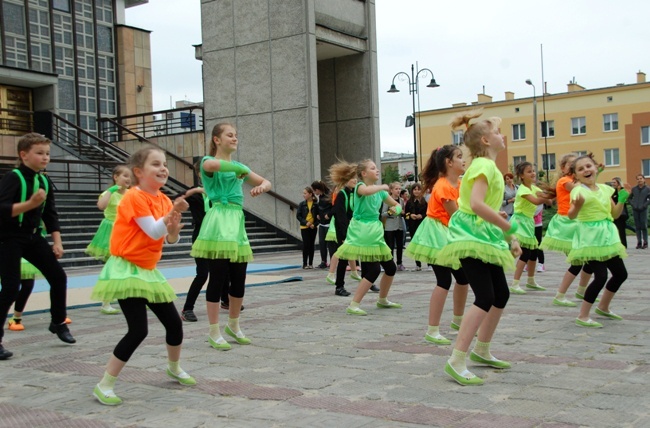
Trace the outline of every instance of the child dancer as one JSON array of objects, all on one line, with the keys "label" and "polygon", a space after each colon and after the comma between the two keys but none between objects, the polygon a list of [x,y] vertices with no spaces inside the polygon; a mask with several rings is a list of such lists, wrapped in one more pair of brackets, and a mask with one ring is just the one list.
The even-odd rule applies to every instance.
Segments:
[{"label": "child dancer", "polygon": [[422,260],[432,265],[436,278],[436,286],[431,294],[429,312],[429,323],[425,339],[429,342],[440,345],[448,345],[452,342],[440,334],[439,326],[442,312],[451,283],[452,274],[456,281],[453,293],[453,319],[451,323],[451,328],[458,330],[461,324],[468,292],[468,281],[462,269],[452,269],[438,264],[436,260],[438,253],[447,243],[447,227],[450,218],[458,209],[457,201],[459,196],[460,176],[465,170],[465,163],[462,157],[462,152],[458,146],[447,145],[434,150],[422,173],[424,183],[426,188],[432,188],[427,211],[427,216],[411,241],[407,249],[407,255],[417,260]]},{"label": "child dancer", "polygon": [[504,270],[513,266],[513,256],[520,256],[521,250],[518,241],[512,234],[517,230],[517,222],[511,224],[498,213],[504,196],[504,180],[495,163],[498,153],[505,149],[504,138],[499,129],[501,118],[484,119],[470,124],[470,120],[481,116],[481,110],[458,114],[452,121],[452,129],[465,125],[464,141],[474,159],[462,178],[458,208],[449,222],[448,244],[439,254],[437,263],[457,268],[461,265],[475,296],[475,301],[463,319],[451,358],[446,363],[445,372],[461,385],[480,385],[484,381],[466,369],[466,354],[473,338],[478,330],[478,340],[470,356],[470,360],[498,368],[510,368],[510,363],[495,358],[490,351],[490,343],[509,297],[509,292]]},{"label": "child dancer", "polygon": [[[51,319],[49,330],[66,343],[76,343],[65,322],[67,278],[57,259],[62,258],[63,250],[57,213],[49,179],[38,172],[45,169],[50,159],[50,140],[40,134],[29,133],[18,140],[17,147],[19,166],[12,172],[5,174],[0,184],[0,261],[0,276],[2,283],[0,290],[0,361],[10,358],[13,354],[2,346],[5,322],[9,309],[15,300],[21,283],[21,257],[33,264],[43,275],[50,285]],[[52,248],[41,234],[42,222],[53,238]]]},{"label": "child dancer", "polygon": [[[131,173],[129,169],[126,165],[117,165],[112,171],[113,186],[110,187],[100,195],[97,203],[97,207],[104,212],[104,218],[100,224],[99,228],[86,249],[85,252],[98,260],[105,262],[110,256],[110,238],[117,211],[117,207],[129,186],[131,182]],[[109,315],[118,314],[120,311],[112,307],[110,301],[103,301],[100,313]]]},{"label": "child dancer", "polygon": [[516,193],[513,216],[509,219],[512,224],[518,223],[518,228],[515,234],[519,241],[523,252],[516,265],[513,283],[509,291],[514,294],[527,294],[518,284],[525,266],[528,265],[526,287],[535,290],[546,290],[536,282],[534,277],[537,263],[537,251],[538,243],[535,234],[535,227],[533,218],[537,205],[553,203],[536,184],[536,172],[530,161],[517,164],[515,172],[521,183]]},{"label": "child dancer", "polygon": [[136,187],[127,191],[118,207],[110,242],[110,255],[91,294],[91,299],[103,301],[117,299],[127,323],[128,331],[116,346],[108,361],[104,375],[93,391],[93,395],[104,405],[118,405],[123,402],[114,392],[114,385],[122,369],[148,333],[147,306],[165,327],[168,359],[167,375],[183,385],[193,385],[197,382],[183,370],[179,364],[183,335],[182,322],[173,301],[176,297],[175,292],[156,266],[161,257],[163,241],[172,244],[178,242],[181,228],[180,212],[188,208],[187,202],[181,197],[173,203],[159,190],[165,185],[169,173],[164,152],[155,146],[147,146],[132,154],[130,163]]},{"label": "child dancer", "polygon": [[296,211],[296,217],[300,225],[300,230],[303,243],[302,249],[303,265],[303,269],[313,269],[313,262],[315,250],[315,242],[318,232],[318,206],[317,199],[312,188],[308,186],[303,189],[303,201],[300,202]]},{"label": "child dancer", "polygon": [[380,274],[380,269],[384,268],[384,273],[380,281],[379,297],[376,304],[377,308],[402,308],[401,304],[390,302],[387,298],[397,268],[392,258],[392,254],[384,239],[383,227],[378,215],[382,201],[390,206],[389,214],[397,216],[402,212],[400,204],[388,194],[388,184],[378,185],[373,184],[380,178],[380,173],[373,160],[367,159],[357,163],[357,175],[358,181],[353,193],[353,216],[348,229],[345,241],[339,248],[336,253],[339,258],[345,260],[360,260],[362,264],[362,279],[359,284],[351,302],[346,310],[347,314],[364,316],[368,313],[360,308],[361,301]]},{"label": "child dancer", "polygon": [[[384,224],[384,240],[392,252],[395,251],[397,268],[398,271],[405,271],[406,269],[402,263],[402,259],[405,239],[405,225],[404,220],[401,214],[396,214],[390,209],[393,205],[384,202],[381,207],[381,217]],[[400,196],[401,184],[397,182],[389,184],[389,189],[390,197],[402,208]]]},{"label": "child dancer", "polygon": [[[575,321],[576,325],[583,327],[601,328],[602,324],[590,319],[590,310],[601,290],[605,285],[605,290],[598,306],[595,310],[596,314],[615,320],[622,320],[620,316],[610,311],[610,303],[621,285],[627,278],[627,271],[622,259],[628,256],[621,242],[613,219],[619,216],[629,196],[628,190],[620,190],[617,205],[611,199],[614,189],[607,185],[596,183],[598,171],[592,154],[577,157],[573,164],[572,172],[579,183],[571,192],[571,206],[567,217],[577,220],[576,230],[573,236],[572,248],[568,255],[567,261],[575,266],[589,263],[594,273],[594,279],[588,287],[578,315]],[[613,274],[607,282],[607,269]]]},{"label": "child dancer", "polygon": [[192,247],[191,256],[210,259],[210,276],[218,279],[214,288],[209,281],[206,293],[206,301],[209,324],[209,344],[216,349],[227,350],[232,347],[221,335],[218,321],[220,293],[226,286],[229,291],[229,319],[224,331],[241,345],[250,344],[251,340],[244,335],[238,324],[245,290],[246,271],[248,262],[253,260],[252,251],[246,234],[243,208],[244,196],[242,187],[245,180],[254,187],[250,190],[250,196],[255,197],[271,190],[271,183],[242,164],[231,159],[238,147],[237,131],[233,125],[226,123],[219,123],[213,128],[208,155],[201,160],[200,168],[201,180],[207,194],[213,205],[205,217],[198,236]]},{"label": "child dancer", "polygon": [[[556,183],[555,190],[557,205],[557,212],[550,221],[545,235],[540,245],[541,249],[561,252],[567,255],[571,249],[573,236],[577,224],[567,216],[570,206],[570,193],[576,184],[570,168],[577,157],[576,153],[570,153],[563,156],[560,161],[562,175]],[[583,298],[584,292],[592,271],[588,264],[582,266],[570,266],[564,275],[557,292],[552,303],[557,306],[572,307],[578,306],[574,302],[567,300],[565,295],[569,287],[580,271],[583,271],[577,293]]]},{"label": "child dancer", "polygon": [[[329,273],[326,279],[330,283],[336,285],[335,295],[345,297],[351,295],[344,287],[345,283],[344,280],[346,269],[346,263],[340,263],[339,257],[334,254],[346,239],[348,226],[353,214],[352,207],[352,202],[353,192],[357,182],[356,173],[356,165],[345,162],[341,162],[331,166],[329,170],[331,182],[335,183],[337,191],[334,195],[334,205],[332,211],[332,217],[328,233],[330,248],[330,253],[333,254],[330,264],[330,271],[333,267],[337,270],[335,274]],[[361,280],[356,269],[356,261],[352,260],[349,262],[351,269],[351,278],[357,280]]]},{"label": "child dancer", "polygon": [[[422,187],[419,183],[415,183],[411,188],[411,196],[405,204],[405,217],[409,233],[411,237],[411,243],[416,232],[426,216],[427,208],[427,203],[423,196],[424,193]],[[422,271],[421,262],[416,259],[416,271]]]}]

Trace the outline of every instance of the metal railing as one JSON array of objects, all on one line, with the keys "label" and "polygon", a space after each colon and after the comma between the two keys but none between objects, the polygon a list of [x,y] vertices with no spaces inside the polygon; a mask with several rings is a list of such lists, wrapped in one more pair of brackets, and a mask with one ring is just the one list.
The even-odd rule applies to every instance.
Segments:
[{"label": "metal railing", "polygon": [[123,116],[115,118],[102,118],[98,119],[100,134],[103,139],[110,142],[120,141],[124,140],[125,134],[136,134],[146,139],[159,136],[203,131],[204,127],[203,118],[203,106],[189,106],[187,107]]}]

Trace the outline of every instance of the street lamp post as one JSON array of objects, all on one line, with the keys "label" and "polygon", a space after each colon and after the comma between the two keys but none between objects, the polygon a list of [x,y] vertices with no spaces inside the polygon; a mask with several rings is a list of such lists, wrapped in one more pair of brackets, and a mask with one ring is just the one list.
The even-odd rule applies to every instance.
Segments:
[{"label": "street lamp post", "polygon": [[430,69],[426,68],[421,69],[416,72],[415,67],[412,63],[411,70],[411,76],[405,72],[399,72],[394,75],[390,89],[386,92],[391,93],[395,93],[399,92],[395,85],[395,79],[399,76],[405,76],[408,82],[409,88],[409,93],[412,97],[412,110],[413,112],[411,126],[413,126],[414,165],[415,182],[419,180],[418,168],[417,145],[417,137],[415,120],[416,116],[415,99],[416,94],[418,94],[418,89],[419,77],[422,72],[423,77],[428,75],[426,74],[431,74],[431,80],[427,86],[431,88],[439,87],[435,80],[433,73]]},{"label": "street lamp post", "polygon": [[[537,109],[536,90],[535,86],[530,79],[526,79],[525,83],[532,86],[534,95],[533,96],[533,165],[537,175],[538,173],[538,163],[537,165],[538,157],[538,143],[537,120]],[[548,163],[548,159],[546,159],[547,165]]]}]

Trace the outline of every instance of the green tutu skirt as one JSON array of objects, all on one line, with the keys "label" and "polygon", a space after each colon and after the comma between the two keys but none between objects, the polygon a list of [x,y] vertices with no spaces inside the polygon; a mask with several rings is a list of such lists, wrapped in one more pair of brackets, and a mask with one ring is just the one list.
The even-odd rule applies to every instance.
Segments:
[{"label": "green tutu skirt", "polygon": [[391,260],[393,257],[390,249],[385,242],[383,225],[380,220],[364,221],[360,221],[353,218],[350,223],[345,241],[334,254],[340,259],[345,260],[359,260],[362,262],[379,262]]},{"label": "green tutu skirt", "polygon": [[101,223],[96,233],[86,249],[85,253],[95,258],[104,262],[110,257],[110,239],[114,222],[104,218]]},{"label": "green tutu skirt", "polygon": [[507,270],[514,270],[514,259],[509,250],[508,244],[505,240],[503,232],[500,228],[482,219],[476,215],[459,211],[455,211],[450,220],[448,230],[448,243],[438,254],[435,264],[456,269],[461,268],[460,259],[467,258],[475,258],[486,263],[500,266]]},{"label": "green tutu skirt", "polygon": [[567,216],[556,214],[550,221],[543,239],[540,245],[540,249],[561,252],[567,255],[572,248],[573,235],[574,235],[578,222],[569,218]]},{"label": "green tutu skirt", "polygon": [[41,272],[33,265],[26,260],[25,259],[21,259],[21,279],[34,279],[38,274],[38,276],[42,276]]},{"label": "green tutu skirt", "polygon": [[325,241],[330,241],[337,242],[336,230],[335,225],[335,218],[331,218],[330,225],[326,234]]},{"label": "green tutu skirt", "polygon": [[206,214],[198,236],[192,247],[190,255],[195,258],[216,259],[228,259],[234,263],[245,263],[253,260],[252,252],[245,228],[244,213],[240,205],[232,204],[223,204],[217,203]]},{"label": "green tutu skirt", "polygon": [[572,248],[568,255],[566,261],[573,265],[582,265],[590,261],[606,261],[618,256],[622,259],[627,257],[626,249],[621,243],[616,226],[609,220],[602,220],[591,222],[576,222],[577,224],[572,243]]},{"label": "green tutu skirt", "polygon": [[405,254],[414,260],[430,264],[437,264],[436,259],[439,252],[446,245],[448,241],[447,237],[448,233],[447,227],[439,221],[429,217],[426,217],[419,226],[406,249]]},{"label": "green tutu skirt", "polygon": [[522,248],[527,248],[532,250],[538,248],[538,242],[535,233],[535,227],[533,219],[520,213],[515,213],[510,219],[511,224],[515,222],[519,223],[519,228],[514,234],[519,241]]},{"label": "green tutu skirt", "polygon": [[116,299],[139,298],[144,298],[150,303],[168,303],[176,299],[176,293],[160,271],[156,268],[149,270],[136,265],[121,257],[111,256],[107,261],[100,274],[98,280],[91,293],[91,299],[97,301],[111,301]]}]

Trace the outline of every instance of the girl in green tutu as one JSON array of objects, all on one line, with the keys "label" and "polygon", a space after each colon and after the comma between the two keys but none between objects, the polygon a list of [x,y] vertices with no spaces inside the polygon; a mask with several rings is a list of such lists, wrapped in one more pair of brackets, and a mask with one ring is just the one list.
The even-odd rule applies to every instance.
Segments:
[{"label": "girl in green tutu", "polygon": [[147,307],[153,312],[165,328],[168,359],[167,375],[183,385],[193,385],[197,382],[183,370],[179,364],[183,335],[182,322],[173,301],[176,297],[175,292],[156,266],[161,257],[163,242],[171,244],[178,242],[181,228],[181,211],[188,209],[188,203],[181,197],[173,202],[159,190],[166,184],[169,173],[164,152],[155,146],[146,146],[135,153],[129,158],[136,186],[127,191],[118,207],[110,243],[110,255],[91,294],[92,300],[109,301],[117,299],[127,323],[128,331],[116,346],[108,362],[103,378],[94,388],[93,394],[103,405],[117,405],[123,402],[114,392],[114,385],[122,369],[148,333]]},{"label": "girl in green tutu", "polygon": [[392,258],[392,254],[384,239],[384,232],[382,223],[379,219],[379,210],[383,202],[390,206],[389,210],[391,214],[398,215],[402,212],[401,205],[388,195],[389,186],[385,184],[379,185],[373,184],[380,179],[380,172],[373,160],[367,159],[357,163],[357,174],[358,182],[352,195],[353,215],[349,225],[344,243],[340,246],[335,255],[343,260],[360,260],[362,265],[362,279],[359,284],[351,302],[346,310],[347,314],[364,316],[368,313],[360,308],[360,302],[378,277],[383,266],[384,273],[380,281],[379,297],[376,306],[380,308],[401,308],[401,304],[390,302],[387,298],[397,267]]},{"label": "girl in green tutu", "polygon": [[[131,182],[131,172],[126,165],[117,165],[112,171],[113,186],[110,187],[100,195],[97,203],[97,207],[104,212],[104,217],[98,229],[85,251],[89,255],[105,263],[110,256],[110,238],[117,211],[117,207],[129,186]],[[112,307],[110,301],[103,301],[100,313],[109,315],[118,314],[120,311]]]},{"label": "girl in green tutu", "polygon": [[200,162],[199,169],[204,190],[213,205],[205,215],[199,234],[192,247],[191,257],[210,259],[210,277],[218,280],[209,282],[206,291],[207,314],[209,322],[209,343],[214,349],[227,350],[232,347],[221,335],[218,319],[221,289],[229,289],[229,319],[224,331],[238,343],[243,345],[252,343],[250,339],[245,336],[239,325],[239,319],[244,296],[247,264],[253,259],[252,252],[246,233],[243,206],[244,199],[243,186],[244,181],[253,186],[249,195],[255,197],[271,190],[271,183],[242,164],[231,159],[238,147],[237,131],[233,125],[226,123],[218,123],[213,129],[209,149],[209,156],[205,156]]},{"label": "girl in green tutu", "polygon": [[[624,247],[621,243],[613,219],[620,215],[629,196],[629,191],[623,188],[619,192],[618,203],[614,204],[611,197],[615,190],[610,186],[596,183],[598,168],[592,154],[577,157],[572,166],[572,172],[575,178],[580,184],[571,191],[571,205],[567,217],[577,220],[576,230],[573,236],[572,247],[566,260],[573,265],[582,265],[587,262],[594,271],[594,278],[587,288],[578,316],[575,321],[576,325],[583,327],[601,328],[602,324],[591,319],[590,312],[600,291],[606,287],[595,313],[614,320],[622,320],[620,316],[610,311],[610,303],[623,282],[627,279],[627,271],[623,260],[627,255]],[[607,269],[613,275],[608,281]]]},{"label": "girl in green tutu", "polygon": [[425,188],[432,189],[425,218],[413,237],[407,248],[406,253],[409,257],[432,265],[436,278],[436,286],[431,293],[429,312],[428,329],[424,340],[439,345],[448,345],[452,342],[440,333],[440,321],[446,298],[452,282],[452,274],[456,281],[454,286],[453,297],[453,320],[450,327],[458,330],[464,313],[468,290],[468,281],[462,269],[453,269],[437,264],[437,256],[440,251],[447,243],[447,228],[451,215],[458,210],[457,202],[459,195],[460,182],[459,178],[465,170],[465,163],[462,156],[462,150],[457,146],[447,145],[434,150],[422,173]]},{"label": "girl in green tutu", "polygon": [[449,221],[448,244],[440,251],[436,263],[458,269],[461,265],[475,296],[475,301],[464,317],[450,358],[446,364],[444,371],[461,385],[480,385],[484,381],[466,368],[466,355],[472,341],[478,330],[478,340],[470,356],[470,360],[493,367],[504,369],[510,367],[510,363],[498,359],[490,353],[490,343],[509,297],[509,291],[504,269],[513,267],[513,258],[521,254],[520,242],[512,235],[517,229],[517,222],[511,224],[499,213],[504,193],[504,180],[495,162],[498,153],[505,149],[505,142],[499,128],[502,119],[495,117],[469,123],[482,114],[480,110],[458,114],[451,122],[452,130],[465,126],[464,143],[468,148],[473,159],[461,182],[458,208]]},{"label": "girl in green tutu", "polygon": [[[568,213],[570,206],[570,192],[577,185],[570,170],[573,163],[578,155],[574,153],[570,153],[563,156],[560,160],[560,167],[562,174],[555,186],[555,197],[557,205],[557,212],[549,222],[546,233],[540,245],[541,249],[561,252],[567,255],[571,249],[573,236],[576,226],[576,222],[568,217]],[[566,298],[567,290],[578,274],[582,271],[580,282],[576,296],[582,300],[586,286],[593,272],[587,263],[582,266],[572,264],[564,275],[553,300],[553,305],[567,307],[576,307],[575,303]]]},{"label": "girl in green tutu", "polygon": [[513,284],[510,288],[511,294],[527,294],[520,286],[519,282],[525,266],[529,267],[526,287],[535,290],[545,290],[545,288],[536,283],[534,276],[536,271],[538,242],[535,233],[534,215],[538,205],[552,203],[547,194],[535,185],[536,181],[536,172],[533,165],[529,162],[523,162],[516,165],[515,170],[516,175],[521,182],[515,197],[514,212],[510,220],[511,224],[518,223],[518,229],[514,234],[520,242],[522,253],[516,265]]}]

